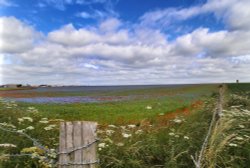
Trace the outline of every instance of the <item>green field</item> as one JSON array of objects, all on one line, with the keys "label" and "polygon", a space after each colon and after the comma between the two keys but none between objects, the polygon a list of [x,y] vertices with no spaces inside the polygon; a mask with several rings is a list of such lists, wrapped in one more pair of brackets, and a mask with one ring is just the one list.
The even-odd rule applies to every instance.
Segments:
[{"label": "green field", "polygon": [[[47,104],[22,103],[12,102],[1,99],[0,114],[0,127],[8,130],[23,131],[40,142],[44,146],[50,150],[50,154],[43,151],[32,144],[32,141],[17,133],[0,130],[0,144],[13,144],[17,147],[0,147],[0,168],[11,167],[44,167],[55,166],[57,158],[53,155],[58,146],[58,125],[60,121],[71,121],[80,120],[97,121],[99,124],[98,135],[101,139],[101,145],[98,149],[99,156],[101,160],[100,167],[121,168],[174,167],[195,167],[190,155],[195,155],[200,149],[206,135],[218,97],[218,85],[194,85],[174,89],[161,87],[163,88],[129,90],[112,92],[92,93],[92,95],[111,95],[115,96],[136,95],[143,95],[147,98],[141,98],[123,101],[117,101],[93,103]],[[241,168],[250,165],[250,155],[249,128],[250,130],[248,111],[250,108],[249,96],[250,90],[250,84],[228,84],[225,96],[224,108],[226,117],[222,117],[221,124],[214,127],[207,146],[202,164],[206,167],[232,167]],[[10,157],[4,157],[4,154],[28,154],[33,155],[33,160],[30,156]],[[72,93],[64,96],[72,95],[76,93]],[[240,120],[235,120],[238,116]],[[226,125],[230,122],[230,126]]]}]

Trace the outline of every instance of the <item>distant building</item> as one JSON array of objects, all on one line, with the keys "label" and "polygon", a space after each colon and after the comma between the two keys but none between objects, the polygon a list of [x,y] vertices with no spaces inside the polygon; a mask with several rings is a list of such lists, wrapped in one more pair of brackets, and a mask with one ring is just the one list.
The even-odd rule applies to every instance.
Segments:
[{"label": "distant building", "polygon": [[41,84],[43,85],[39,85],[39,87],[51,87],[51,85]]},{"label": "distant building", "polygon": [[22,84],[8,84],[4,85],[4,88],[17,88],[22,87]]},{"label": "distant building", "polygon": [[236,83],[239,83],[239,80],[236,80]]}]

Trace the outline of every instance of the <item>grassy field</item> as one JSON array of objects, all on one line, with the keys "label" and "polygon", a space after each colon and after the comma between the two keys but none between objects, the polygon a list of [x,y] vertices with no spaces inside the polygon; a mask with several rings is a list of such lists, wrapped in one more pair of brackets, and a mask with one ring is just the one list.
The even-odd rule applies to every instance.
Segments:
[{"label": "grassy field", "polygon": [[[122,96],[127,95],[144,95],[143,98],[123,101],[91,103],[55,104],[44,104],[20,103],[9,101],[2,99],[0,109],[0,127],[6,130],[0,130],[0,167],[21,167],[44,167],[55,166],[56,156],[56,150],[58,146],[58,123],[63,120],[86,120],[97,121],[99,124],[98,135],[101,139],[98,149],[99,156],[101,160],[100,167],[121,168],[177,167],[194,167],[194,164],[190,156],[200,151],[201,146],[206,135],[218,97],[217,90],[217,85],[198,85],[178,88],[152,88],[111,92],[103,92],[99,94],[104,95]],[[221,124],[214,127],[202,163],[204,167],[234,167],[238,168],[247,167],[250,163],[249,128],[250,130],[248,111],[250,108],[249,98],[250,88],[250,84],[229,84],[226,91],[224,108],[226,117],[222,117]],[[44,146],[50,151],[45,152],[36,146],[28,138],[17,132],[23,132],[38,140]],[[12,157],[3,156],[8,153],[15,154],[30,154],[30,156]],[[13,144],[13,147],[1,147],[1,144]],[[239,120],[234,119],[238,114]],[[98,92],[91,95],[98,96]],[[230,122],[230,126],[226,125]]]},{"label": "grassy field", "polygon": [[[96,121],[102,124],[114,124],[133,123],[138,122],[143,119],[148,119],[152,120],[159,115],[164,115],[168,113],[176,111],[178,109],[183,109],[189,106],[193,103],[201,98],[201,97],[211,93],[211,92],[215,91],[215,85],[199,85],[197,86],[189,86],[177,88],[155,88],[132,90],[128,90],[124,91],[122,90],[110,92],[102,92],[98,94],[97,92],[92,92],[88,95],[93,96],[98,96],[102,95],[109,96],[120,96],[135,95],[144,96],[147,98],[141,97],[136,99],[123,101],[115,101],[100,103],[83,103],[61,104],[56,104],[52,103],[48,104],[20,103],[17,104],[22,108],[26,108],[31,106],[37,108],[40,113],[44,116],[52,119],[77,120],[85,120]],[[70,96],[77,93],[68,92],[70,93],[64,93],[64,96]],[[35,93],[35,96],[40,96],[46,93]],[[24,96],[27,96],[26,92],[21,94]],[[78,96],[82,94],[84,93],[78,93]],[[29,93],[32,94],[34,97],[34,93]],[[149,107],[152,109],[147,109]],[[55,95],[59,95],[55,93]]]}]

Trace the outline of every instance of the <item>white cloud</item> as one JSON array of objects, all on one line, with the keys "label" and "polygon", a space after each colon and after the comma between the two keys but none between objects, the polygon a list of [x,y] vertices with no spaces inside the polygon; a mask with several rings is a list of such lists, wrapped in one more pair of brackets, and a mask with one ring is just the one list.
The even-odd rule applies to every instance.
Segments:
[{"label": "white cloud", "polygon": [[86,19],[93,18],[93,15],[92,15],[88,13],[83,11],[83,12],[78,13],[76,16]]},{"label": "white cloud", "polygon": [[250,16],[249,8],[250,8],[250,0],[226,0],[222,1],[214,0],[208,0],[205,4],[197,6],[186,8],[169,8],[158,10],[153,11],[145,13],[140,19],[142,25],[147,26],[165,27],[169,26],[174,23],[189,19],[196,16],[205,14],[209,13],[213,13],[218,19],[222,19],[227,25],[229,29],[237,30],[242,29],[249,30],[250,26],[249,18]]},{"label": "white cloud", "polygon": [[41,35],[32,28],[32,27],[27,25],[23,23],[19,20],[13,17],[1,17],[0,20],[0,25],[1,29],[0,34],[1,39],[0,44],[0,51],[4,53],[18,53],[23,52],[33,47],[33,45],[38,37]]},{"label": "white cloud", "polygon": [[[128,43],[129,41],[128,32],[125,30],[114,31],[119,27],[117,27],[119,23],[118,21],[114,21],[114,19],[110,19],[101,23],[99,28],[95,28],[93,27],[88,29],[84,28],[79,29],[75,29],[73,25],[71,24],[64,26],[60,29],[49,33],[48,36],[49,41],[65,45],[72,46],[83,46],[88,44],[103,43],[115,44]],[[111,26],[109,27],[106,26]]]},{"label": "white cloud", "polygon": [[107,1],[105,0],[76,0],[76,2],[77,4],[86,5],[98,3],[104,3]]}]

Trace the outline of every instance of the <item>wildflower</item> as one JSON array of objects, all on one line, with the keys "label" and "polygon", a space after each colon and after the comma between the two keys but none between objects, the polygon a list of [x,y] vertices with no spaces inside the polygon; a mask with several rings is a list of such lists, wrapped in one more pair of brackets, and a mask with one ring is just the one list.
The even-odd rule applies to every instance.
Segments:
[{"label": "wildflower", "polygon": [[131,134],[123,133],[122,132],[122,136],[125,138],[128,138],[132,136]]},{"label": "wildflower", "polygon": [[17,133],[23,133],[24,131],[24,129],[20,130],[17,130]]},{"label": "wildflower", "polygon": [[118,128],[114,125],[108,125],[109,128]]},{"label": "wildflower", "polygon": [[99,143],[98,146],[99,148],[103,148],[107,145],[104,143]]},{"label": "wildflower", "polygon": [[38,122],[46,124],[49,123],[48,118],[43,118]]},{"label": "wildflower", "polygon": [[239,146],[238,145],[234,143],[229,143],[228,146],[235,147]]},{"label": "wildflower", "polygon": [[174,136],[176,134],[172,132],[169,133],[170,136]]},{"label": "wildflower", "polygon": [[128,128],[135,128],[137,126],[135,125],[128,125]]},{"label": "wildflower", "polygon": [[165,113],[160,113],[157,115],[163,116],[164,114]]},{"label": "wildflower", "polygon": [[184,136],[184,139],[189,140],[189,137],[188,136]]},{"label": "wildflower", "polygon": [[148,110],[151,110],[153,108],[150,106],[146,106],[147,111]]},{"label": "wildflower", "polygon": [[29,120],[27,121],[33,122],[33,119],[30,117],[23,117],[24,120]]},{"label": "wildflower", "polygon": [[46,127],[43,128],[46,130],[50,130],[54,128],[55,127],[57,126],[55,125],[50,125]]},{"label": "wildflower", "polygon": [[30,126],[25,129],[29,130],[33,130],[35,128],[32,126]]},{"label": "wildflower", "polygon": [[13,144],[4,143],[6,144],[0,144],[0,147],[10,147],[15,148],[17,146]]},{"label": "wildflower", "polygon": [[238,126],[241,128],[245,128],[245,126],[241,124]]},{"label": "wildflower", "polygon": [[142,130],[138,130],[134,133],[137,134],[142,134],[144,132]]},{"label": "wildflower", "polygon": [[19,123],[23,122],[25,120],[22,118],[18,118]]},{"label": "wildflower", "polygon": [[9,127],[13,128],[17,128],[13,125],[5,122],[4,123],[0,123],[1,126]]},{"label": "wildflower", "polygon": [[46,124],[50,122],[46,120],[42,120],[38,122],[42,123]]},{"label": "wildflower", "polygon": [[123,145],[125,144],[120,142],[115,145],[122,147],[120,146],[125,146]]},{"label": "wildflower", "polygon": [[176,138],[177,138],[181,137],[178,135],[173,136]]},{"label": "wildflower", "polygon": [[234,139],[239,140],[243,140],[243,138],[241,137],[237,137]]},{"label": "wildflower", "polygon": [[177,118],[173,120],[174,122],[179,124],[180,122],[181,124],[182,120]]},{"label": "wildflower", "polygon": [[116,131],[112,130],[106,130],[106,134],[109,136],[110,136]]},{"label": "wildflower", "polygon": [[32,107],[28,107],[28,110],[34,110],[36,108]]},{"label": "wildflower", "polygon": [[119,126],[123,129],[126,129],[126,126]]}]

